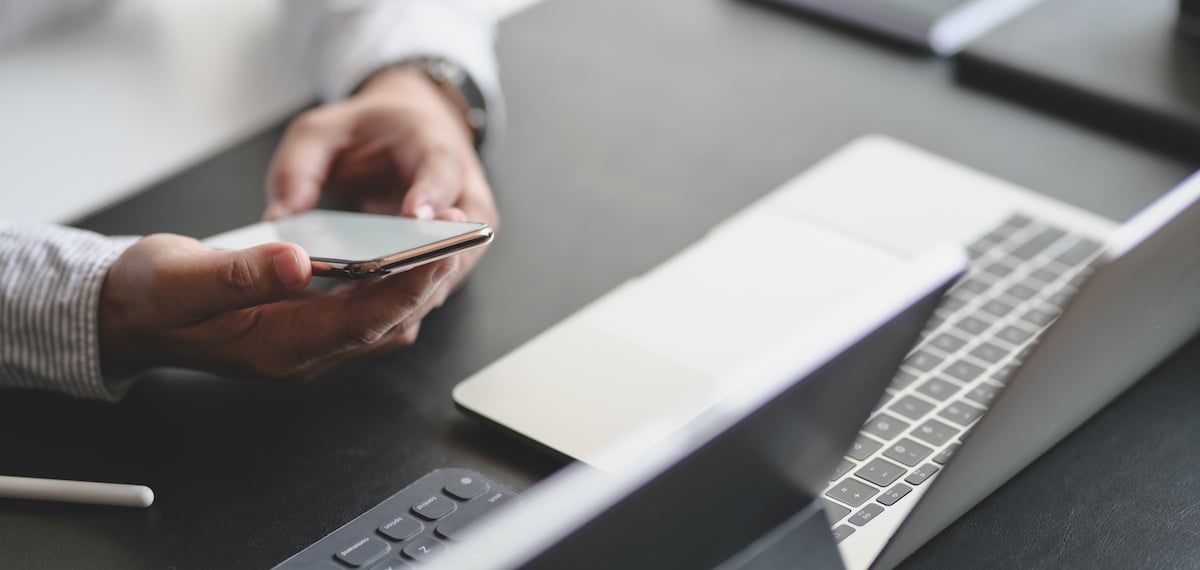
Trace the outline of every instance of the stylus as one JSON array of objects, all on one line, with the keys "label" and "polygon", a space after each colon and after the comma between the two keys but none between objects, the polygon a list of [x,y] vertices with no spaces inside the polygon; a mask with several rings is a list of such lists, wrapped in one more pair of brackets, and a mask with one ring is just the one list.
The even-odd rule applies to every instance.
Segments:
[{"label": "stylus", "polygon": [[7,476],[0,476],[0,497],[11,498],[68,502],[134,507],[148,507],[153,503],[154,493],[150,488],[140,485],[119,484]]}]

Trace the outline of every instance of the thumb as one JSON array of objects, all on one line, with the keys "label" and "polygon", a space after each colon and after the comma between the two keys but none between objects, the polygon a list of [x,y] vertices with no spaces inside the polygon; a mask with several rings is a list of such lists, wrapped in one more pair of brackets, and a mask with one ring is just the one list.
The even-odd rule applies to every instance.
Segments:
[{"label": "thumb", "polygon": [[195,318],[204,318],[220,312],[245,308],[277,301],[305,288],[312,279],[311,263],[303,249],[299,245],[283,243],[270,243],[242,250],[230,251],[210,251],[196,258],[179,271],[174,280],[185,312]]}]

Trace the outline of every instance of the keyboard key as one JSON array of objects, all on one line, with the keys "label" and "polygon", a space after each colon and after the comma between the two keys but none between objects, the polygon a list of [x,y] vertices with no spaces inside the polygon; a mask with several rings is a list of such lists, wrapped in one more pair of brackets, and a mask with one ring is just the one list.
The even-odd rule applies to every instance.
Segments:
[{"label": "keyboard key", "polygon": [[927,447],[908,438],[903,438],[891,446],[884,452],[884,456],[904,464],[911,467],[917,465],[931,453],[932,449]]},{"label": "keyboard key", "polygon": [[1032,223],[1032,219],[1024,215],[1019,214],[1015,214],[1004,223],[1004,226],[1011,226],[1015,228],[1022,228],[1027,226]]},{"label": "keyboard key", "polygon": [[489,488],[488,484],[480,479],[468,476],[464,476],[453,480],[445,484],[444,491],[452,497],[464,501],[468,501],[486,492]]},{"label": "keyboard key", "polygon": [[966,332],[973,336],[980,334],[987,329],[989,325],[982,320],[975,317],[968,316],[954,323],[954,327]]},{"label": "keyboard key", "polygon": [[998,362],[1007,356],[1011,351],[1001,348],[989,342],[985,342],[971,350],[970,354],[979,359],[989,363],[994,363]]},{"label": "keyboard key", "polygon": [[384,541],[368,536],[355,540],[334,554],[336,558],[347,565],[356,568],[375,562],[385,556],[390,550],[390,546]]},{"label": "keyboard key", "polygon": [[1014,307],[1009,304],[999,300],[991,300],[982,306],[983,311],[997,317],[1002,317],[1010,313]]},{"label": "keyboard key", "polygon": [[942,409],[937,415],[965,427],[974,421],[985,412],[983,409],[974,406],[961,401],[950,404]]},{"label": "keyboard key", "polygon": [[852,512],[851,509],[845,507],[826,499],[822,499],[824,506],[826,515],[831,525],[834,524]]},{"label": "keyboard key", "polygon": [[485,495],[484,501],[494,506],[502,504],[512,500],[515,496],[509,493],[502,491],[493,491]]},{"label": "keyboard key", "polygon": [[1060,311],[1054,310],[1032,309],[1025,313],[1021,318],[1026,321],[1039,327],[1044,327],[1051,323],[1058,315]]},{"label": "keyboard key", "polygon": [[978,385],[968,392],[965,397],[986,406],[990,406],[995,397],[999,394],[1001,387],[986,382]]},{"label": "keyboard key", "polygon": [[905,396],[889,406],[889,410],[913,420],[920,419],[933,409],[934,405],[913,396]]},{"label": "keyboard key", "polygon": [[970,382],[979,376],[984,372],[983,368],[965,361],[959,360],[950,365],[945,368],[944,372],[948,375],[964,382]]},{"label": "keyboard key", "polygon": [[1004,238],[992,232],[973,242],[967,245],[968,256],[973,260],[981,257],[987,252],[997,246]]},{"label": "keyboard key", "polygon": [[892,505],[912,491],[912,487],[902,483],[900,483],[895,485],[878,496],[876,500],[887,507]]},{"label": "keyboard key", "polygon": [[1031,299],[1037,292],[1037,290],[1027,285],[1021,283],[1017,283],[1009,287],[1005,292],[1007,294],[1023,301]]},{"label": "keyboard key", "polygon": [[1017,364],[1011,364],[1006,366],[1005,366],[992,374],[992,379],[1002,384],[1005,383],[1012,374],[1017,368]]},{"label": "keyboard key", "polygon": [[853,468],[855,464],[847,460],[843,459],[835,469],[833,476],[829,478],[829,481],[836,481],[848,472],[849,470]]},{"label": "keyboard key", "polygon": [[462,513],[456,515],[448,518],[438,525],[435,530],[438,535],[451,540],[462,540],[462,530],[469,526],[480,516],[488,511],[483,512],[475,511],[469,515]]},{"label": "keyboard key", "polygon": [[918,387],[917,391],[936,399],[940,401],[943,401],[955,394],[959,390],[959,386],[948,381],[936,377],[930,379]]},{"label": "keyboard key", "polygon": [[1058,271],[1049,267],[1039,267],[1030,273],[1030,276],[1047,284],[1055,282],[1061,276],[1061,272]]},{"label": "keyboard key", "polygon": [[886,391],[880,400],[873,409],[873,411],[877,411],[890,402],[894,398],[894,394]]},{"label": "keyboard key", "polygon": [[1030,260],[1066,234],[1062,231],[1055,228],[1045,228],[1031,239],[1012,251],[1010,254],[1024,260]]},{"label": "keyboard key", "polygon": [[939,310],[950,312],[955,312],[962,308],[967,302],[958,296],[948,296],[943,298],[938,307]]},{"label": "keyboard key", "polygon": [[1031,338],[1032,334],[1014,326],[1008,326],[1001,330],[997,336],[1013,345],[1019,345]]},{"label": "keyboard key", "polygon": [[937,447],[941,446],[950,441],[959,433],[959,430],[934,419],[930,419],[917,428],[912,431],[912,435]]},{"label": "keyboard key", "polygon": [[934,457],[932,461],[940,465],[945,465],[953,455],[960,445],[958,442],[949,446]]},{"label": "keyboard key", "polygon": [[847,453],[848,456],[861,462],[883,446],[881,444],[870,438],[860,435],[852,444]]},{"label": "keyboard key", "polygon": [[826,492],[827,496],[853,507],[857,508],[877,494],[879,490],[855,479],[850,476]]},{"label": "keyboard key", "polygon": [[1073,295],[1073,291],[1069,292],[1064,290],[1049,296],[1045,301],[1050,305],[1061,309],[1071,297]]},{"label": "keyboard key", "polygon": [[1094,255],[1099,252],[1101,246],[1099,243],[1084,239],[1081,240],[1056,257],[1056,260],[1068,266],[1072,266],[1079,265],[1086,261]]},{"label": "keyboard key", "polygon": [[952,353],[960,349],[965,345],[965,341],[947,333],[942,333],[929,341],[929,345],[948,353]]},{"label": "keyboard key", "polygon": [[456,509],[456,505],[449,499],[437,496],[431,496],[413,505],[411,509],[414,513],[423,518],[432,521],[440,519],[451,513]]},{"label": "keyboard key", "polygon": [[856,526],[863,526],[875,518],[879,514],[883,512],[882,506],[871,502],[861,509],[849,518],[847,521]]},{"label": "keyboard key", "polygon": [[904,475],[906,471],[902,468],[890,462],[880,458],[876,458],[855,472],[855,475],[865,480],[881,487],[887,487]]},{"label": "keyboard key", "polygon": [[896,390],[902,389],[910,384],[917,379],[918,376],[910,372],[901,369],[892,380],[890,387]]},{"label": "keyboard key", "polygon": [[983,270],[987,273],[997,277],[1004,277],[1012,273],[1013,269],[999,260],[986,266]]},{"label": "keyboard key", "polygon": [[415,519],[407,516],[398,516],[389,520],[378,527],[378,531],[386,537],[395,541],[404,541],[418,534],[425,527],[422,523]]},{"label": "keyboard key", "polygon": [[935,356],[930,352],[919,351],[905,359],[904,364],[921,371],[926,372],[930,370],[943,360],[939,357]]},{"label": "keyboard key", "polygon": [[874,435],[886,441],[891,439],[899,435],[911,425],[911,424],[886,413],[879,413],[868,422],[863,429],[866,433]]},{"label": "keyboard key", "polygon": [[920,485],[934,475],[939,469],[938,467],[932,464],[926,464],[912,472],[909,476],[905,478],[905,482],[911,485]]},{"label": "keyboard key", "polygon": [[989,289],[989,285],[976,279],[966,279],[959,281],[954,290],[954,294],[960,291],[964,291],[976,294],[980,294]]},{"label": "keyboard key", "polygon": [[854,530],[853,528],[847,525],[842,525],[835,528],[832,531],[836,542],[840,543],[842,541],[846,538],[853,534]]},{"label": "keyboard key", "polygon": [[403,560],[396,558],[391,559],[379,562],[370,568],[370,570],[408,570],[414,567]]},{"label": "keyboard key", "polygon": [[403,548],[403,554],[419,562],[423,562],[427,561],[433,556],[445,549],[445,545],[433,538],[428,536],[424,536],[418,538]]}]

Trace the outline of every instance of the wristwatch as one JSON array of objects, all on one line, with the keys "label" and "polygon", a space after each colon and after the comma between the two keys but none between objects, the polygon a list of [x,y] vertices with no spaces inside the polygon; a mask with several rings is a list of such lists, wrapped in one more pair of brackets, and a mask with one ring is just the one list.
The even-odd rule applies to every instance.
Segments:
[{"label": "wristwatch", "polygon": [[475,147],[479,149],[485,138],[488,117],[485,99],[481,90],[463,66],[446,58],[430,56],[423,56],[403,60],[395,65],[421,71],[433,81],[460,109],[473,133]]}]

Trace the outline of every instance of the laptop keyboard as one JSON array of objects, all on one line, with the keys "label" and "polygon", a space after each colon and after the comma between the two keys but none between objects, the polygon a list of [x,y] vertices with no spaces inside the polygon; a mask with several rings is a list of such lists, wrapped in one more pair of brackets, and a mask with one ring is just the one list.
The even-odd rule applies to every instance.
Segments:
[{"label": "laptop keyboard", "polygon": [[984,413],[1038,336],[1053,321],[1089,271],[1090,262],[1101,252],[1101,244],[1017,214],[968,247],[970,262],[967,274],[950,290],[862,430],[831,478],[824,499],[827,515],[839,543],[888,509],[901,504],[913,489],[928,485],[953,454],[961,440]]},{"label": "laptop keyboard", "polygon": [[408,568],[437,556],[461,537],[462,530],[482,516],[507,503],[521,501],[516,493],[510,489],[489,480],[476,472],[458,468],[435,470],[277,566],[275,570],[368,568],[372,570],[393,570]]}]

